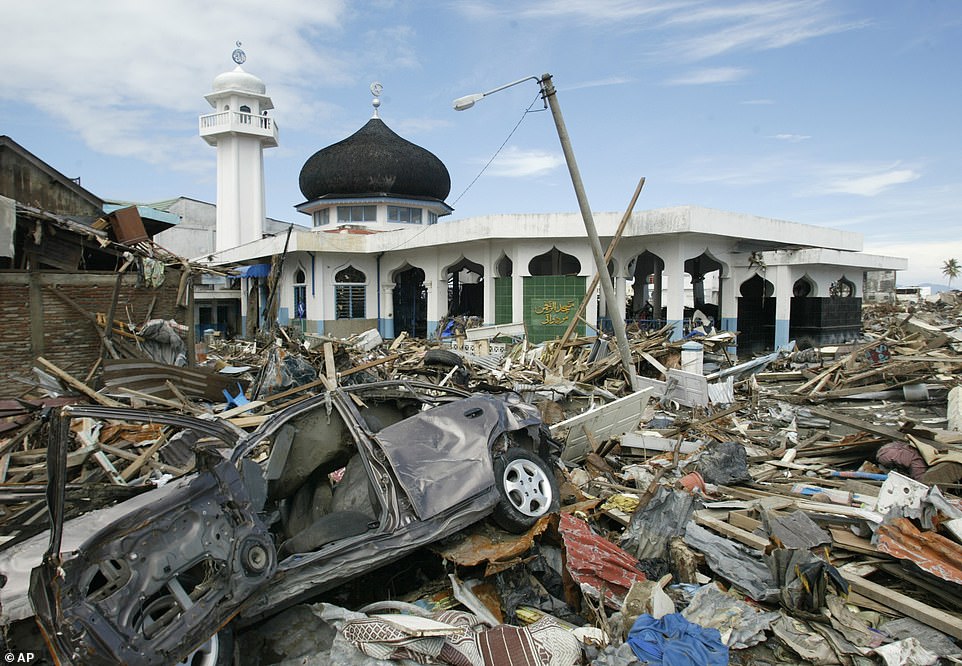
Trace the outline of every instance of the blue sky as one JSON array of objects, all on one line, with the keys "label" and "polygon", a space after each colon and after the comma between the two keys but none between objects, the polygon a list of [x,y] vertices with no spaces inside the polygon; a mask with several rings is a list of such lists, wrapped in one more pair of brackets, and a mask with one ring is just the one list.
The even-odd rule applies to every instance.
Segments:
[{"label": "blue sky", "polygon": [[[216,152],[198,137],[197,117],[211,110],[203,98],[216,75],[233,67],[229,55],[239,39],[248,56],[244,68],[264,80],[274,103],[281,145],[265,152],[268,216],[305,224],[293,207],[304,200],[297,187],[299,169],[313,152],[354,132],[371,116],[370,82],[383,83],[381,117],[394,131],[439,155],[451,172],[451,220],[490,213],[578,211],[551,117],[536,103],[537,85],[532,81],[497,93],[464,113],[451,110],[452,99],[531,75],[551,72],[593,210],[623,211],[640,176],[648,178],[637,209],[692,204],[850,230],[864,235],[866,251],[910,259],[899,283],[943,282],[942,261],[962,257],[962,3],[955,0],[845,0],[763,1],[637,0],[429,1],[179,0],[158,2],[46,0],[6,1],[3,8],[4,39],[0,41],[0,131],[103,198],[148,202],[183,196],[214,202]],[[486,170],[481,171],[523,117],[521,124]]]}]

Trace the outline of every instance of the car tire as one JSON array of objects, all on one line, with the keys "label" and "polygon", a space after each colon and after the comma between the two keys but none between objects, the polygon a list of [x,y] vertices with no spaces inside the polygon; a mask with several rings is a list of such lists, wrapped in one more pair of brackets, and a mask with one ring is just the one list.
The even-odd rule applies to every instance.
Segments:
[{"label": "car tire", "polygon": [[463,359],[457,353],[443,349],[430,349],[425,352],[423,363],[426,365],[437,365],[451,367],[463,366]]},{"label": "car tire", "polygon": [[500,498],[492,514],[492,520],[504,530],[514,533],[522,533],[528,530],[543,516],[559,509],[559,492],[557,482],[551,469],[539,456],[523,448],[510,448],[494,459],[495,482]]},{"label": "car tire", "polygon": [[234,662],[234,631],[232,625],[228,624],[196,650],[179,662],[176,666],[231,666]]}]

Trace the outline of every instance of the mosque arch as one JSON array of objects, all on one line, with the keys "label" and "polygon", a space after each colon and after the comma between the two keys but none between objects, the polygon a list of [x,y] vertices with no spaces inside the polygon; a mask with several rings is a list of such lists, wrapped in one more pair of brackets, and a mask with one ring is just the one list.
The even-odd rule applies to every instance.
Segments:
[{"label": "mosque arch", "polygon": [[448,316],[475,316],[484,318],[484,268],[481,264],[468,260],[462,254],[458,261],[448,267],[445,271],[447,277],[448,309]]},{"label": "mosque arch", "polygon": [[775,337],[776,302],[773,283],[756,274],[740,284],[739,288],[737,328],[739,332],[737,342],[739,354],[748,354],[769,349]]},{"label": "mosque arch", "polygon": [[406,262],[392,273],[392,279],[395,285],[392,294],[394,318],[394,334],[398,335],[403,331],[414,337],[427,338],[427,308],[428,296],[424,270]]},{"label": "mosque arch", "polygon": [[528,271],[531,276],[553,276],[578,275],[581,271],[580,261],[574,256],[560,250],[555,246],[549,251],[534,257],[529,261]]},{"label": "mosque arch", "polygon": [[513,261],[503,252],[495,264],[495,277],[500,278],[511,277],[513,273]]},{"label": "mosque arch", "polygon": [[844,275],[831,285],[830,290],[830,294],[832,297],[845,298],[852,298],[856,296],[856,285]]},{"label": "mosque arch", "polygon": [[627,319],[645,327],[654,326],[658,320],[663,319],[662,294],[663,275],[666,262],[649,250],[645,250],[631,259],[626,266],[626,273],[629,277],[631,292],[630,297],[626,297],[627,305]]},{"label": "mosque arch", "polygon": [[[684,261],[684,271],[690,276],[692,316],[696,310],[711,318],[716,323],[720,322],[721,310],[721,277],[725,268],[723,264],[707,248],[700,254]],[[689,319],[689,314],[685,313],[685,319]]]},{"label": "mosque arch", "polygon": [[817,296],[817,284],[811,277],[806,274],[794,282],[793,287],[793,298],[805,298]]}]

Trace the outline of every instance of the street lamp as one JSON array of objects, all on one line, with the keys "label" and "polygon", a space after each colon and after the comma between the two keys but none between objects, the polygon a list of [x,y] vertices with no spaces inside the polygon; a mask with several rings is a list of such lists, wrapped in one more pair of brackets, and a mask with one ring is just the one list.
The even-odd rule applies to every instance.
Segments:
[{"label": "street lamp", "polygon": [[468,95],[454,100],[453,109],[460,111],[468,109],[484,97],[529,80],[538,81],[542,96],[547,102],[551,110],[570,175],[575,191],[593,255],[596,269],[612,323],[623,367],[629,379],[633,391],[638,391],[638,382],[627,338],[624,316],[617,304],[616,297],[599,238],[567,131],[550,74],[546,73],[540,77],[530,76],[501,86],[487,92]]}]

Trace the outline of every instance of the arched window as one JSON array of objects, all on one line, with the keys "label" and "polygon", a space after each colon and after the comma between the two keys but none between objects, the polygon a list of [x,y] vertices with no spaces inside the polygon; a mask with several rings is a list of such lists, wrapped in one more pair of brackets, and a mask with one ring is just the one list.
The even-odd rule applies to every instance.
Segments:
[{"label": "arched window", "polygon": [[293,310],[295,319],[307,319],[306,278],[305,271],[299,268],[294,275],[294,306]]},{"label": "arched window", "polygon": [[335,319],[354,319],[365,318],[365,293],[366,277],[364,273],[351,265],[335,273]]}]

